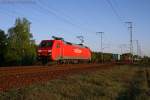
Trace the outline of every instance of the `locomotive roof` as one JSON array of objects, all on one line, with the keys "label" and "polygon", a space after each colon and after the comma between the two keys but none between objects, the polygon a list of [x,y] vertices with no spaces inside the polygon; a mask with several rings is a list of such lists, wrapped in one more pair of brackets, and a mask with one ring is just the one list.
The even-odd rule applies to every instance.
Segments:
[{"label": "locomotive roof", "polygon": [[63,40],[63,42],[69,45],[76,45],[82,47],[87,48],[89,47],[82,45],[84,44],[76,44],[66,41]]},{"label": "locomotive roof", "polygon": [[64,40],[64,38],[53,36],[51,37],[55,40],[61,40],[65,43],[71,45],[76,45],[82,47],[89,48],[87,47],[82,44],[75,44]]},{"label": "locomotive roof", "polygon": [[84,44],[75,44],[64,40],[64,38],[52,36],[53,40],[42,40],[45,41],[49,41],[60,40],[69,45],[76,45],[84,48],[88,48],[89,47],[82,45]]},{"label": "locomotive roof", "polygon": [[52,41],[57,40],[55,41],[59,40],[62,41],[66,44],[71,45],[76,45],[82,47],[87,48],[89,47],[82,45],[84,44],[77,44],[66,41],[63,40],[65,39],[56,38],[58,39],[48,40],[44,40],[47,41]]}]

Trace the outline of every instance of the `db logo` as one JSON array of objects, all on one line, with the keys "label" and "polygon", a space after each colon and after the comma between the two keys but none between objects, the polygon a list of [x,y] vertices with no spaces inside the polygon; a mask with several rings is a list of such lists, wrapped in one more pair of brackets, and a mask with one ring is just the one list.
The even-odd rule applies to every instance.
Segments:
[{"label": "db logo", "polygon": [[79,49],[74,49],[74,52],[76,53],[80,53],[83,52]]}]

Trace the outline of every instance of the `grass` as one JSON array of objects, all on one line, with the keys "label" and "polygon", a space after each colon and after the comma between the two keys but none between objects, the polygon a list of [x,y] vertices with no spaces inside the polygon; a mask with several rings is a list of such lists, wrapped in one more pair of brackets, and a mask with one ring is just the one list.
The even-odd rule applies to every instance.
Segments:
[{"label": "grass", "polygon": [[[83,73],[76,75],[65,77],[67,78],[53,80],[48,82],[44,84],[37,84],[20,89],[14,89],[7,92],[1,92],[0,95],[0,100],[149,100],[150,96],[149,94],[150,90],[150,86],[149,88],[147,84],[147,79],[144,68],[137,67],[123,66],[118,66],[114,68],[106,70],[106,69],[95,71],[97,72],[87,73]],[[150,69],[147,70],[150,72]]]}]

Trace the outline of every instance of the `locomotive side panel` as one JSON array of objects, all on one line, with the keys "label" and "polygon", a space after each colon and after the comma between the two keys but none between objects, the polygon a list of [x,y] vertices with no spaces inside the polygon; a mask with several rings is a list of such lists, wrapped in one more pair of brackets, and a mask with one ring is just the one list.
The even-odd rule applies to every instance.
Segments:
[{"label": "locomotive side panel", "polygon": [[62,45],[62,41],[58,40],[54,40],[54,42],[52,50],[52,57],[51,55],[52,60],[55,60],[53,61],[57,60],[56,61],[62,59],[62,47],[63,49]]},{"label": "locomotive side panel", "polygon": [[63,43],[63,59],[90,59],[91,57],[91,53],[89,49],[82,46],[77,45],[73,44],[69,44]]},{"label": "locomotive side panel", "polygon": [[66,60],[70,60],[68,59],[72,60],[76,59],[77,60],[90,60],[91,58],[91,53],[90,49],[82,45],[73,44],[68,42],[66,42],[62,40],[43,40],[40,45],[38,49],[38,59],[39,57],[42,61],[46,61],[44,60],[48,61],[48,60],[53,61]]}]

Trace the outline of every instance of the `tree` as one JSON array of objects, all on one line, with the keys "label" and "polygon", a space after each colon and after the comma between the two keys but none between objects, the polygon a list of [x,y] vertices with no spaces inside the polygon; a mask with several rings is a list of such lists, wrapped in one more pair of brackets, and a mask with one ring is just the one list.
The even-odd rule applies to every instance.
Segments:
[{"label": "tree", "polygon": [[5,61],[5,57],[4,57],[7,50],[6,51],[7,47],[7,36],[4,31],[0,29],[0,66],[4,65]]},{"label": "tree", "polygon": [[33,38],[31,33],[30,32],[30,22],[25,18],[21,19],[20,18],[16,19],[15,26],[10,28],[8,31],[8,51],[6,57],[8,59],[8,63],[12,64],[27,65],[33,63],[34,59],[35,61],[36,54],[34,44],[32,41],[32,37]]}]

